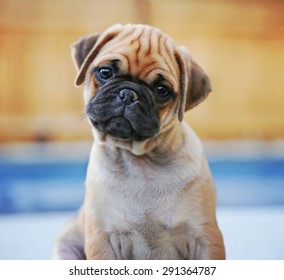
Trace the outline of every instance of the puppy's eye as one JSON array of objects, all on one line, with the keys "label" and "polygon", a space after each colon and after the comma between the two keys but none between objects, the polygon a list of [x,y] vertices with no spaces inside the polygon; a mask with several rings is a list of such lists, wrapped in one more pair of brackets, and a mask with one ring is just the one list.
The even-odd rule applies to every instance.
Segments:
[{"label": "puppy's eye", "polygon": [[111,78],[113,75],[113,70],[109,67],[102,67],[98,69],[97,72],[99,78],[103,80],[107,80]]},{"label": "puppy's eye", "polygon": [[167,87],[163,85],[158,85],[156,89],[156,91],[159,97],[165,99],[169,97],[170,97],[171,93],[171,92],[168,87]]}]

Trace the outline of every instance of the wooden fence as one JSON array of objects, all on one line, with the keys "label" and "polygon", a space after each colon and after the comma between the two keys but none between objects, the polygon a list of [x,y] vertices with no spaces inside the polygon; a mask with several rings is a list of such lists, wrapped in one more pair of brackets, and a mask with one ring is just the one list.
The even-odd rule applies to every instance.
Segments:
[{"label": "wooden fence", "polygon": [[76,73],[70,57],[70,44],[82,35],[102,30],[115,23],[140,22],[157,26],[174,38],[177,42],[188,47],[192,55],[206,71],[211,79],[213,91],[206,101],[186,115],[186,119],[202,138],[213,139],[248,138],[276,139],[284,137],[284,1],[204,0],[200,1],[190,0],[82,0],[78,1],[60,0],[39,1],[33,0],[0,0],[0,142],[32,140],[82,140],[91,138],[90,130],[83,113],[83,106],[81,89],[75,88],[73,84]]}]

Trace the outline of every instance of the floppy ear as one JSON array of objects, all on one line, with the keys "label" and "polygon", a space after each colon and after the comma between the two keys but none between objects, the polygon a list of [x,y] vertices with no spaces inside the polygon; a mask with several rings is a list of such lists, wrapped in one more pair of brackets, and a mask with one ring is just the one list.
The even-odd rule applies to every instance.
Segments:
[{"label": "floppy ear", "polygon": [[179,65],[180,69],[181,81],[181,100],[178,114],[180,122],[183,118],[183,113],[189,110],[197,105],[205,99],[211,91],[211,85],[208,77],[201,67],[190,57],[189,53],[186,48],[180,46],[179,51],[179,55],[177,55]]},{"label": "floppy ear", "polygon": [[75,65],[77,70],[79,71],[85,59],[96,43],[98,39],[102,33],[101,32],[99,33],[95,33],[90,35],[84,36],[80,38],[75,42],[71,45],[71,49],[73,61]]},{"label": "floppy ear", "polygon": [[112,39],[121,31],[122,25],[120,24],[116,24],[108,29],[104,32],[100,33],[96,33],[86,36],[82,37],[71,46],[72,50],[72,56],[76,67],[78,71],[78,74],[75,81],[75,85],[80,86],[84,81],[87,70],[89,66],[96,56],[100,50],[106,43]]}]

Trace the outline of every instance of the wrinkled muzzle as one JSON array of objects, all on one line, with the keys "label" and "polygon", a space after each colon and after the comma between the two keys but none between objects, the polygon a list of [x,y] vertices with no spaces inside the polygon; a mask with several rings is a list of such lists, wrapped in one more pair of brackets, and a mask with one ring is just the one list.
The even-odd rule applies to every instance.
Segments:
[{"label": "wrinkled muzzle", "polygon": [[142,141],[152,137],[159,132],[159,119],[156,110],[155,101],[150,89],[145,85],[127,81],[120,82],[114,81],[102,87],[97,93],[89,102],[86,108],[86,113],[94,127],[100,131],[116,138],[133,141]]}]

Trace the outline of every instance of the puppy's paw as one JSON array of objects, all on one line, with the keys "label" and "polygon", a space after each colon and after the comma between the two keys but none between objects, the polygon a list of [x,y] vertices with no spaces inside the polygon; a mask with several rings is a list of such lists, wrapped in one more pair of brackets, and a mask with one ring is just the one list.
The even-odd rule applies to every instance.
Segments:
[{"label": "puppy's paw", "polygon": [[187,230],[182,230],[182,227],[178,228],[176,228],[173,232],[172,238],[171,240],[174,247],[176,251],[176,253],[179,259],[199,260],[204,259],[208,259],[208,255],[207,248],[205,240],[189,227],[187,227]]},{"label": "puppy's paw", "polygon": [[151,254],[151,251],[148,244],[143,236],[140,232],[134,230],[130,232],[119,232],[117,231],[109,233],[109,243],[115,255],[116,260],[117,259],[123,259],[127,260],[136,259],[149,259]]},{"label": "puppy's paw", "polygon": [[197,258],[198,251],[200,250],[200,243],[198,238],[194,231],[189,228],[187,224],[182,224],[174,228],[166,229],[158,236],[157,240],[154,244],[154,258],[159,259],[177,259],[175,260],[183,259],[185,260],[192,259],[192,260]]},{"label": "puppy's paw", "polygon": [[187,241],[185,240],[181,240],[178,242],[173,243],[172,248],[173,246],[174,251],[173,255],[177,256],[174,258],[176,259],[184,259],[182,260],[191,259],[190,257],[190,253],[192,249],[189,245]]},{"label": "puppy's paw", "polygon": [[182,260],[190,259],[190,250],[193,248],[190,248],[188,241],[186,238],[178,238],[180,239],[172,240],[167,240],[167,242],[163,242],[163,244],[157,244],[156,248],[153,251],[154,260],[155,259],[163,259]]},{"label": "puppy's paw", "polygon": [[133,250],[132,241],[128,232],[113,232],[109,234],[109,242],[114,252],[115,256],[115,258],[120,260],[125,259],[132,259],[132,252]]},{"label": "puppy's paw", "polygon": [[210,259],[208,252],[207,244],[206,246],[206,241],[201,239],[202,238],[194,238],[189,240],[189,259],[194,260],[206,260]]},{"label": "puppy's paw", "polygon": [[202,259],[203,249],[203,247],[199,240],[194,236],[189,237],[187,236],[182,236],[177,239],[171,240],[171,243],[167,243],[169,244],[160,249],[161,250],[160,254],[160,258],[165,259],[174,259],[189,260]]}]

